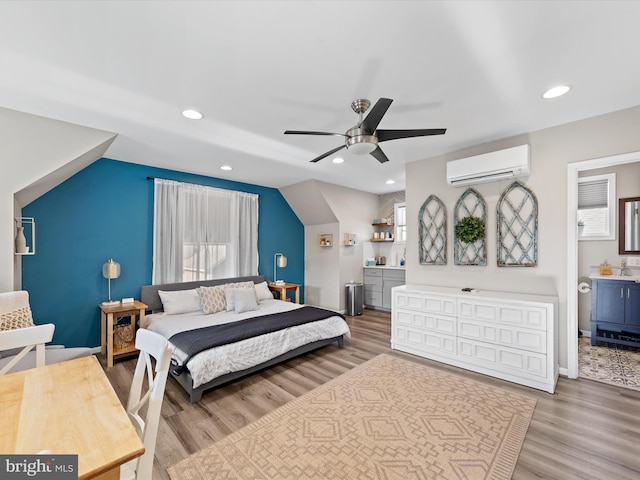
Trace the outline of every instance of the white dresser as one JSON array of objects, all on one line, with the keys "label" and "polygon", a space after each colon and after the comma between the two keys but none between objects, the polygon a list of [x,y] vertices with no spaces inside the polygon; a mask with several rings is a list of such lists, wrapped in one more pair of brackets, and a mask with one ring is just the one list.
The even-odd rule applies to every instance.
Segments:
[{"label": "white dresser", "polygon": [[392,319],[391,348],[553,393],[558,377],[557,317],[558,302],[556,297],[491,291],[465,292],[458,288],[416,285],[404,285],[393,288],[392,299]]}]

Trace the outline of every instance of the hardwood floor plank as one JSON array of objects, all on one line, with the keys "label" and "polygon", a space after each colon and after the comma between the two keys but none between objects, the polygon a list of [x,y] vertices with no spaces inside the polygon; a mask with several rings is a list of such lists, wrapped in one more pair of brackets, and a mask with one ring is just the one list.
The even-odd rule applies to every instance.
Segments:
[{"label": "hardwood floor plank", "polygon": [[[168,382],[163,405],[154,466],[154,480],[168,480],[167,467],[261,417],[267,413],[361,364],[381,353],[386,353],[495,386],[537,398],[537,405],[512,479],[520,480],[538,479],[553,480],[587,479],[598,480],[609,478],[628,480],[640,478],[640,457],[637,453],[640,442],[640,392],[583,379],[571,380],[561,377],[554,395],[400,352],[390,350],[390,314],[366,309],[362,316],[346,317],[353,337],[341,348],[328,346],[204,394],[201,402],[191,404],[185,392],[172,378]],[[126,401],[136,359],[117,362],[107,373],[121,401]]]}]

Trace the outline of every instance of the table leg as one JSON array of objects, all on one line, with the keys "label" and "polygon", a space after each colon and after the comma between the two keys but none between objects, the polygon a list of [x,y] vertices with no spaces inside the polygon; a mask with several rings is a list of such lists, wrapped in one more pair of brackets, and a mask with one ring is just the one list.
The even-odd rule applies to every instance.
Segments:
[{"label": "table leg", "polygon": [[104,355],[106,354],[106,317],[105,313],[101,311],[101,354]]},{"label": "table leg", "polygon": [[145,311],[144,309],[140,309],[139,316],[139,328],[144,328],[145,326]]},{"label": "table leg", "polygon": [[300,288],[298,285],[295,290],[295,301],[298,305],[300,302]]},{"label": "table leg", "polygon": [[113,342],[114,340],[113,335],[114,331],[113,320],[113,314],[109,313],[107,316],[107,367],[109,368],[113,367]]}]

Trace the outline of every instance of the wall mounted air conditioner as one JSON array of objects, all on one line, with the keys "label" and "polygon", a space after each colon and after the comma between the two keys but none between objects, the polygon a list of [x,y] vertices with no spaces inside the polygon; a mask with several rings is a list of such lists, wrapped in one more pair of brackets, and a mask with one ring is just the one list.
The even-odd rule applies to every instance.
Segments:
[{"label": "wall mounted air conditioner", "polygon": [[529,176],[530,171],[530,164],[529,145],[522,145],[506,149],[447,162],[447,181],[449,185],[460,186],[508,179],[512,179]]}]

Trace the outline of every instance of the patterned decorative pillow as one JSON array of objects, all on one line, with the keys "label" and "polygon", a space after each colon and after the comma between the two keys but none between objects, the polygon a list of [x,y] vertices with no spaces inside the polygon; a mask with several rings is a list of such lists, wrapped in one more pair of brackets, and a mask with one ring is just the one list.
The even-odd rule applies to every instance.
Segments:
[{"label": "patterned decorative pillow", "polygon": [[201,307],[205,314],[211,314],[221,312],[226,310],[226,301],[223,286],[213,286],[211,287],[199,287],[197,291],[200,298]]},{"label": "patterned decorative pillow", "polygon": [[0,331],[17,329],[35,326],[32,317],[32,313],[30,307],[26,306],[0,315]]}]

